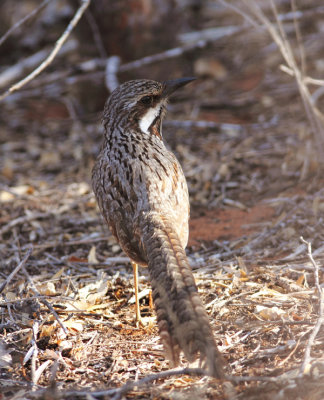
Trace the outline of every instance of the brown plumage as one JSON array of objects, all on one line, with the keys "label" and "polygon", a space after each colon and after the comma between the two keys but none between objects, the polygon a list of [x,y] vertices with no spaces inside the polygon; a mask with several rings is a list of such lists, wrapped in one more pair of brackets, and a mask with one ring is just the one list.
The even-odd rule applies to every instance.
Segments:
[{"label": "brown plumage", "polygon": [[193,275],[185,253],[188,237],[189,202],[187,184],[181,167],[173,153],[167,150],[162,140],[161,125],[165,111],[167,100],[174,90],[192,81],[191,77],[161,83],[149,80],[135,80],[124,83],[113,92],[106,103],[103,120],[105,131],[104,141],[93,170],[92,181],[94,191],[102,214],[121,247],[134,263],[144,266],[148,266],[159,330],[167,357],[175,367],[178,363],[181,350],[188,360],[192,361],[199,357],[206,365],[210,374],[216,377],[222,377],[222,358],[217,349],[207,314],[199,297]]}]

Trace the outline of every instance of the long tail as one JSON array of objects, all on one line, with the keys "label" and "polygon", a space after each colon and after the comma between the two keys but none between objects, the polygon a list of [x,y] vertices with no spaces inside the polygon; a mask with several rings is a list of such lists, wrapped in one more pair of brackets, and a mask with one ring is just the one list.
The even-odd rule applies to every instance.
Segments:
[{"label": "long tail", "polygon": [[165,350],[166,356],[174,366],[178,366],[180,353],[182,349],[186,358],[191,362],[199,357],[201,362],[205,364],[210,375],[220,378],[223,376],[223,359],[217,348],[206,312],[199,296],[193,275],[184,250],[177,235],[166,221],[151,214],[141,218],[140,226],[143,246],[147,257],[150,277],[153,290],[153,296],[161,339]]}]

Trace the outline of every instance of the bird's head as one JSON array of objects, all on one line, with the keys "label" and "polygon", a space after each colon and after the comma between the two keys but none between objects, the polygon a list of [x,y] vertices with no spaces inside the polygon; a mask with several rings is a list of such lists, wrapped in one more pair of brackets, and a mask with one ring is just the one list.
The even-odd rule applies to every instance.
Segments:
[{"label": "bird's head", "polygon": [[105,107],[103,120],[105,128],[115,129],[117,124],[121,128],[125,128],[130,125],[133,129],[138,129],[144,134],[161,136],[161,125],[165,112],[168,99],[171,94],[176,90],[194,80],[196,78],[181,78],[179,79],[169,80],[161,83],[153,80],[132,80],[124,83],[114,90],[108,99]]}]

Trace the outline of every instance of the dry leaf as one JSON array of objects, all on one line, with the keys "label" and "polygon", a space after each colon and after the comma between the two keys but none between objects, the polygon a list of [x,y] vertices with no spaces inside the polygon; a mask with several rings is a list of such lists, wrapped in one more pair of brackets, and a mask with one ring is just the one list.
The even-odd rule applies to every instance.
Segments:
[{"label": "dry leaf", "polygon": [[81,301],[82,299],[86,300],[89,305],[93,305],[107,293],[108,285],[108,280],[106,279],[104,280],[100,280],[97,282],[89,284],[79,290],[79,297]]},{"label": "dry leaf", "polygon": [[71,320],[71,319],[67,321],[64,321],[64,326],[70,330],[80,332],[84,331],[83,330],[83,328],[84,322],[79,320]]},{"label": "dry leaf", "polygon": [[51,167],[59,165],[61,162],[61,157],[59,152],[55,151],[42,151],[41,154],[40,161],[39,159],[39,164],[44,167]]},{"label": "dry leaf", "polygon": [[86,194],[90,192],[91,190],[89,184],[85,182],[80,182],[78,185],[77,190],[77,194],[81,196]]},{"label": "dry leaf", "polygon": [[154,358],[154,360],[153,360],[156,367],[160,367],[161,365],[161,363],[158,359]]},{"label": "dry leaf", "polygon": [[73,343],[72,341],[64,340],[58,340],[57,343],[58,347],[59,345],[60,351],[61,351],[73,348]]},{"label": "dry leaf", "polygon": [[88,257],[88,263],[93,264],[98,264],[99,262],[96,257],[96,247],[94,246],[92,246],[89,252]]},{"label": "dry leaf", "polygon": [[11,201],[15,199],[15,196],[11,193],[4,190],[2,191],[0,191],[0,202],[4,203],[7,202]]},{"label": "dry leaf", "polygon": [[304,320],[304,317],[297,314],[293,312],[292,311],[290,315],[292,316],[292,317],[294,321],[300,321]]},{"label": "dry leaf", "polygon": [[7,301],[15,301],[16,299],[17,298],[15,293],[9,291],[9,293],[8,291],[5,295]]},{"label": "dry leaf", "polygon": [[40,328],[39,336],[40,338],[44,337],[48,337],[53,335],[53,332],[56,331],[57,327],[53,324],[47,325],[43,324]]},{"label": "dry leaf", "polygon": [[87,311],[91,305],[84,299],[76,301],[75,301],[71,304],[67,305],[67,306],[66,310],[70,310]]},{"label": "dry leaf", "polygon": [[194,72],[196,76],[208,76],[218,80],[223,80],[226,78],[227,74],[227,70],[223,64],[218,60],[213,58],[198,58],[196,62],[194,64]]},{"label": "dry leaf", "polygon": [[270,320],[272,321],[280,319],[283,317],[287,317],[287,313],[283,310],[282,310],[277,307],[266,307],[259,305],[257,306],[256,307],[255,312],[264,320]]},{"label": "dry leaf", "polygon": [[28,185],[21,185],[13,187],[10,188],[13,193],[19,196],[20,195],[27,195],[32,194],[34,193],[34,189],[32,186]]},{"label": "dry leaf", "polygon": [[303,286],[303,283],[305,279],[305,275],[303,274],[301,275],[300,275],[296,282],[297,285],[302,286]]},{"label": "dry leaf", "polygon": [[284,294],[277,291],[269,288],[267,287],[263,287],[262,289],[252,295],[251,294],[251,298],[257,298],[262,296],[269,297],[279,297],[277,298],[283,300],[287,300],[289,299],[289,295]]},{"label": "dry leaf", "polygon": [[55,295],[57,294],[54,283],[52,282],[45,282],[36,285],[37,289],[41,295],[46,295],[48,296]]},{"label": "dry leaf", "polygon": [[46,349],[44,352],[44,357],[49,359],[58,360],[59,360],[60,356],[57,354],[56,353],[54,350],[50,349]]},{"label": "dry leaf", "polygon": [[64,271],[65,268],[63,266],[61,269],[52,276],[52,280],[58,279],[63,275]]}]

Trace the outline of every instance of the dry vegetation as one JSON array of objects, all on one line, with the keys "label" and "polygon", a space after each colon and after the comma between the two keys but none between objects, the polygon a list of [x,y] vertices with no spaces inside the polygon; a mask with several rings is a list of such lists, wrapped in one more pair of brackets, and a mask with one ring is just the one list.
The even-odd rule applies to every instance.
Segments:
[{"label": "dry vegetation", "polygon": [[[214,1],[189,2],[131,0],[116,2],[93,1],[56,57],[38,77],[2,100],[0,111],[0,292],[0,399],[7,399],[224,399],[324,399],[323,271],[324,263],[323,114],[324,39],[322,26],[324,7],[315,1],[276,1],[276,10],[272,1],[227,3]],[[110,70],[108,82],[144,77],[162,80],[187,75],[197,75],[200,79],[173,98],[164,127],[164,137],[181,162],[189,183],[192,208],[188,254],[221,351],[227,364],[228,381],[223,383],[202,375],[198,369],[170,373],[162,352],[151,302],[147,271],[141,270],[141,309],[148,326],[138,329],[134,325],[134,298],[130,264],[100,219],[90,185],[90,171],[101,142],[100,114],[107,94],[105,87],[105,58],[118,54],[122,60],[117,73]],[[49,53],[80,5],[73,1],[45,1],[42,8],[1,43],[0,89],[3,93],[34,70]],[[19,8],[4,0],[0,6],[0,25],[3,32],[38,6],[38,1],[24,0]],[[255,7],[256,3],[264,5],[262,12]],[[178,46],[178,50],[163,52]]]}]

